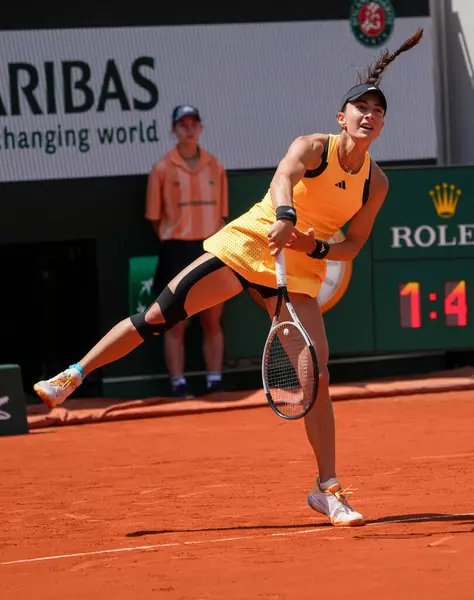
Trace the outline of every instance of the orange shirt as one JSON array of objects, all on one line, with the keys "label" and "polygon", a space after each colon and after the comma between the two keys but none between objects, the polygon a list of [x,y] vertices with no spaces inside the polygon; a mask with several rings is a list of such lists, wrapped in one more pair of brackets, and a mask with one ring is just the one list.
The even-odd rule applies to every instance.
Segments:
[{"label": "orange shirt", "polygon": [[159,236],[161,240],[203,240],[217,232],[224,224],[223,219],[228,216],[228,194],[226,173],[220,162],[213,156],[201,148],[199,161],[192,170],[181,157],[176,147],[154,165],[148,179],[145,217],[152,221],[159,221]]}]

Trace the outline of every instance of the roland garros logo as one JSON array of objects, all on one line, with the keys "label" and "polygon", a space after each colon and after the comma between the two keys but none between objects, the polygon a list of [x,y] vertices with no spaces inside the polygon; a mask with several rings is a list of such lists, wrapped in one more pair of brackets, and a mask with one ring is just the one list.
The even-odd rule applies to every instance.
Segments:
[{"label": "roland garros logo", "polygon": [[[3,410],[0,410],[0,421],[5,421],[11,419],[11,414]],[[9,397],[4,396],[6,397],[0,397],[0,407],[6,405],[9,401]]]},{"label": "roland garros logo", "polygon": [[394,26],[395,18],[394,10],[390,0],[354,0],[350,10],[350,24],[355,37],[364,45],[370,47],[376,47],[385,43],[391,35]]}]

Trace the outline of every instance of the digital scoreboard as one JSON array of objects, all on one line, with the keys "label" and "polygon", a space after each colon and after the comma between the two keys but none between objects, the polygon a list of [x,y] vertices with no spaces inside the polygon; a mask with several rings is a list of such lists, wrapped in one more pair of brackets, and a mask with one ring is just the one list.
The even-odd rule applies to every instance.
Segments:
[{"label": "digital scoreboard", "polygon": [[[435,321],[442,318],[446,326],[463,327],[467,327],[467,317],[468,311],[466,299],[466,281],[448,281],[444,283],[444,291],[442,296],[440,310],[430,310],[429,315],[429,319]],[[399,284],[400,327],[405,328],[419,328],[423,326],[422,317],[422,288],[420,282],[409,282]],[[438,292],[429,292],[427,295],[429,302],[436,303],[439,297]]]},{"label": "digital scoreboard", "polygon": [[375,263],[374,267],[373,280],[374,288],[375,346],[378,351],[433,350],[474,348],[474,260],[459,259],[446,261],[412,261]]}]

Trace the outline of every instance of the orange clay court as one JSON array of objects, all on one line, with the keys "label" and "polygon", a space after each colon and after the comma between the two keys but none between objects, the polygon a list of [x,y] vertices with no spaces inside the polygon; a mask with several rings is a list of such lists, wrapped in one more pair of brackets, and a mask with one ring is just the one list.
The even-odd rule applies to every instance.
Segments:
[{"label": "orange clay court", "polygon": [[151,599],[283,599],[312,600],[319,597],[384,600],[474,598],[474,389],[334,401],[338,436],[338,473],[342,484],[358,489],[349,499],[367,518],[367,526],[349,529],[335,528],[306,505],[306,495],[313,483],[314,466],[301,421],[290,422],[279,419],[263,401],[234,410],[165,412],[158,416],[70,426],[33,426],[29,435],[0,438],[2,465],[0,503],[1,514],[0,583],[2,600]]}]

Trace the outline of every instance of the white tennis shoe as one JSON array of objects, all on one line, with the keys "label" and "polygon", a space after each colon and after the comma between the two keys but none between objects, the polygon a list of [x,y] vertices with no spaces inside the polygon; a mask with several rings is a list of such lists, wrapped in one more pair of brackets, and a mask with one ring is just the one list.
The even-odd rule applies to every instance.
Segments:
[{"label": "white tennis shoe", "polygon": [[351,506],[346,499],[345,494],[351,494],[350,488],[342,489],[337,479],[333,478],[323,484],[321,484],[318,478],[315,486],[308,496],[308,503],[311,508],[319,513],[328,516],[333,526],[345,527],[363,525],[364,523],[364,517]]},{"label": "white tennis shoe", "polygon": [[33,386],[36,393],[47,406],[51,409],[63,403],[82,382],[82,376],[79,370],[70,367],[56,376],[50,379],[38,382]]}]

